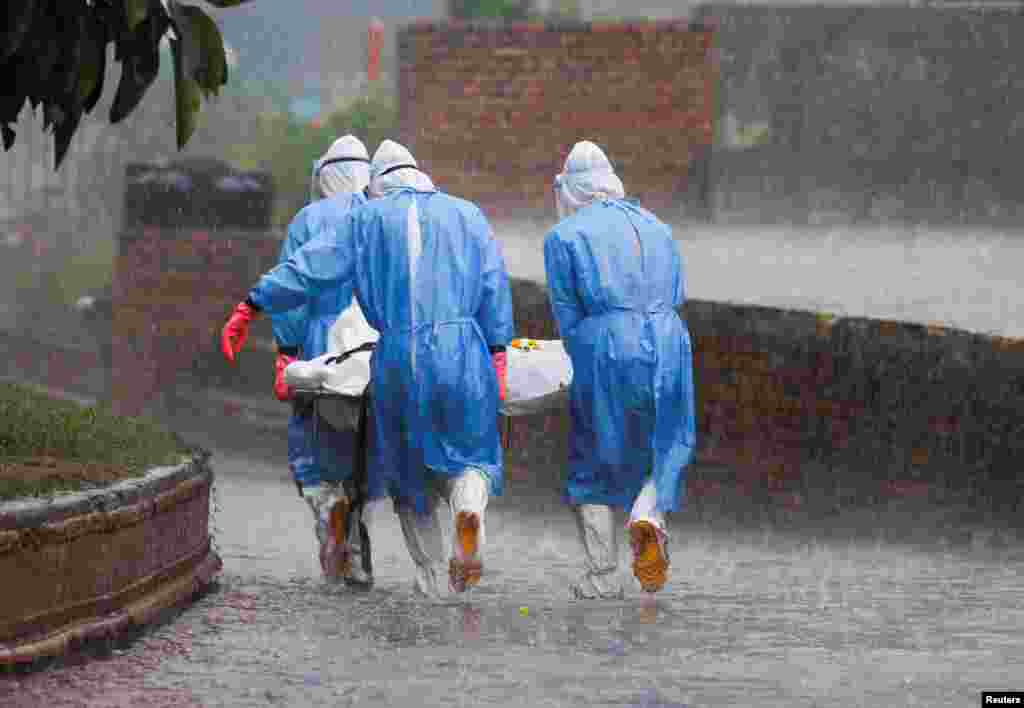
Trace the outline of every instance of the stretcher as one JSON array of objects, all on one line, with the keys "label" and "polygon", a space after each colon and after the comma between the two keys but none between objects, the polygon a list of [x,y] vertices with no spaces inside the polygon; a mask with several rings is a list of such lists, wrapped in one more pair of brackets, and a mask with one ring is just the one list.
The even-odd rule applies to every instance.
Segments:
[{"label": "stretcher", "polygon": [[[506,396],[500,407],[500,414],[509,417],[535,415],[568,407],[570,386],[572,378],[572,366],[561,340],[516,339],[508,349]],[[328,354],[305,362],[294,362],[285,369],[284,382],[295,390],[302,390],[318,396],[320,401],[329,401],[322,412],[329,422],[333,417],[342,422],[351,421],[353,406],[344,404],[346,398],[361,398],[366,390],[370,380],[370,353],[368,349],[340,356]]]},{"label": "stretcher", "polygon": [[[372,342],[340,355],[329,354],[307,361],[292,362],[284,371],[284,381],[294,392],[297,399],[312,407],[314,436],[313,445],[318,464],[324,451],[318,440],[325,425],[340,431],[357,431],[358,444],[356,472],[350,493],[359,508],[365,505],[369,418],[368,404]],[[568,407],[573,368],[561,340],[515,339],[508,348],[506,396],[498,411],[507,419],[501,432],[502,446],[507,448],[512,438],[512,417],[536,415]],[[364,538],[365,549],[370,547],[367,534]],[[363,555],[365,564],[369,562],[370,553]]]}]

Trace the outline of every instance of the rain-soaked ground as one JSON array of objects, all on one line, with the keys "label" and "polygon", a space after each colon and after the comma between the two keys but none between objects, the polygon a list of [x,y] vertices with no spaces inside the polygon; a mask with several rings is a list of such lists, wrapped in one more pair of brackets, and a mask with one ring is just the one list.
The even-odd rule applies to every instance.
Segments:
[{"label": "rain-soaked ground", "polygon": [[[880,511],[855,511],[798,526],[794,533],[742,522],[742,513],[717,514],[709,504],[696,504],[673,520],[672,578],[668,587],[651,601],[634,585],[624,602],[570,601],[566,587],[581,564],[571,519],[551,484],[542,489],[511,482],[505,497],[493,501],[487,521],[489,547],[485,579],[475,592],[433,604],[412,594],[411,565],[389,504],[374,508],[371,521],[378,586],[368,594],[327,587],[319,580],[309,516],[285,473],[282,441],[272,434],[236,431],[228,447],[216,447],[218,541],[225,566],[219,586],[169,624],[86,664],[62,665],[0,682],[2,706],[378,706],[780,706],[976,706],[980,690],[1024,688],[1024,534],[958,508],[939,509],[910,500]],[[192,438],[207,445],[230,436],[206,433]]]},{"label": "rain-soaked ground", "polygon": [[[955,503],[941,508],[916,499],[825,517],[767,527],[754,521],[754,512],[701,500],[672,520],[672,577],[665,591],[648,600],[635,585],[624,602],[570,602],[566,588],[581,564],[571,516],[558,502],[556,482],[532,486],[510,481],[505,498],[493,501],[487,520],[489,548],[483,585],[475,592],[434,605],[412,595],[411,564],[389,505],[377,507],[372,520],[377,587],[367,595],[327,587],[319,580],[309,516],[287,476],[282,434],[188,417],[177,426],[214,451],[218,499],[217,540],[225,565],[219,586],[171,622],[85,664],[66,664],[0,681],[0,706],[414,706],[779,706],[977,706],[981,690],[1024,688],[1024,534]],[[804,234],[783,228],[739,229],[680,227],[692,297],[829,310],[842,314],[944,322],[977,330],[1024,335],[1018,262],[1024,239],[1007,233],[821,230]],[[499,227],[510,269],[516,276],[543,277],[540,234]]]}]

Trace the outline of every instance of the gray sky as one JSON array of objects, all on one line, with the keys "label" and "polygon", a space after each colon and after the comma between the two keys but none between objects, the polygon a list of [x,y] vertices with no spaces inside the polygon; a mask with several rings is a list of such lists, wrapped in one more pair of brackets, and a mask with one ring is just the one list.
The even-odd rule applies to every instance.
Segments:
[{"label": "gray sky", "polygon": [[413,18],[436,16],[445,6],[444,0],[382,0],[347,2],[340,0],[302,0],[298,2],[283,0],[255,0],[243,6],[214,12],[225,38],[238,52],[240,62],[239,77],[285,80],[301,83],[306,75],[319,75],[321,67],[322,28],[326,21],[346,16],[355,18],[361,27],[371,15],[384,18],[405,17]]}]

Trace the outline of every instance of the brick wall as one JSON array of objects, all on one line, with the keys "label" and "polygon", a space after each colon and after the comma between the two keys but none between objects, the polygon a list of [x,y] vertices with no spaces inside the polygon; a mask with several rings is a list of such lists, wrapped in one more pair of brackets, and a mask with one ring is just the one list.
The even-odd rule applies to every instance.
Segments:
[{"label": "brick wall", "polygon": [[608,24],[589,23],[515,24],[502,27],[473,24],[418,24],[403,29],[398,38],[401,137],[441,189],[481,204],[491,217],[522,216],[528,212],[551,213],[551,182],[575,141],[588,138],[602,146],[618,169],[630,193],[651,208],[672,217],[694,185],[689,184],[691,151],[709,142],[712,130],[710,109],[715,70],[708,60],[712,34],[682,21],[650,23]]},{"label": "brick wall", "polygon": [[[161,394],[172,390],[181,376],[197,375],[204,383],[233,383],[243,374],[230,370],[217,353],[220,330],[234,306],[245,297],[257,277],[275,265],[281,244],[279,235],[269,232],[216,231],[146,227],[126,230],[119,237],[114,286],[113,363],[112,399],[120,414],[136,415],[158,402]],[[259,319],[253,326],[251,337],[271,338],[268,318]],[[248,363],[269,358],[248,350],[242,358]],[[271,363],[265,362],[265,372],[272,372]]]},{"label": "brick wall", "polygon": [[[1024,342],[937,327],[855,318],[832,319],[812,313],[691,300],[684,309],[693,340],[698,422],[699,461],[731,465],[739,493],[765,499],[825,499],[829,505],[853,498],[862,500],[897,494],[954,490],[997,496],[1000,502],[1017,503],[1024,488],[1019,462],[1024,450]],[[512,461],[517,465],[564,468],[569,420],[565,413],[518,419],[513,424]],[[516,330],[519,336],[553,338],[556,330],[541,286],[516,280],[514,287]],[[707,491],[695,475],[690,481],[691,495]]]},{"label": "brick wall", "polygon": [[[238,171],[218,160],[191,159],[165,166],[134,164],[126,167],[125,226],[119,235],[113,282],[112,362],[111,401],[117,413],[134,416],[174,401],[170,395],[186,380],[202,385],[238,383],[238,375],[218,355],[219,331],[233,307],[243,299],[257,277],[276,263],[280,248],[280,236],[270,231],[273,186],[268,174]],[[264,319],[254,324],[253,337],[271,338],[270,324]]]}]

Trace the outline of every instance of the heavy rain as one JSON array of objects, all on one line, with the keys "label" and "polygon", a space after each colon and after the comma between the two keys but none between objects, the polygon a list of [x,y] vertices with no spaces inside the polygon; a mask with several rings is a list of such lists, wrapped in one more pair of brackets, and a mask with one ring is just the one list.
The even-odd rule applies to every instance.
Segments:
[{"label": "heavy rain", "polygon": [[[1008,3],[811,3],[722,5],[612,0],[469,2],[382,0],[337,4],[262,1],[209,11],[223,34],[229,77],[218,98],[204,99],[193,136],[179,151],[172,48],[163,42],[159,75],[134,112],[116,125],[108,120],[120,68],[109,60],[107,86],[94,113],[84,116],[59,169],[42,111],[25,104],[0,165],[0,340],[5,384],[25,384],[46,396],[158,422],[212,455],[211,539],[224,565],[212,583],[147,626],[17,668],[0,668],[0,706],[615,706],[642,708],[980,705],[983,691],[1024,691],[1024,541],[1020,522],[1024,312],[1019,264],[1024,256],[1018,56],[1013,43],[1022,8]],[[359,136],[371,156],[384,139],[404,141],[440,189],[479,204],[489,218],[517,292],[545,292],[544,238],[558,220],[550,184],[577,139],[601,143],[631,193],[673,228],[695,309],[692,321],[699,444],[681,511],[668,515],[671,563],[665,589],[647,594],[633,577],[623,511],[616,518],[624,600],[573,599],[570,589],[586,562],[563,491],[567,462],[565,413],[514,418],[506,448],[505,494],[488,502],[483,580],[471,590],[427,599],[413,589],[415,569],[390,500],[367,506],[375,585],[362,591],[324,580],[310,510],[296,491],[288,456],[289,405],[273,399],[275,343],[269,321],[258,321],[236,367],[224,363],[218,338],[232,308],[276,261],[290,221],[310,200],[310,165],[347,132]],[[826,350],[848,378],[814,379],[792,400],[860,402],[860,420],[834,422],[809,409],[798,415],[802,442],[782,454],[762,442],[789,431],[741,391],[756,375],[724,362],[732,336],[755,342],[745,351],[783,378]],[[661,33],[712,37],[699,61],[664,44],[611,40],[622,23],[649,23]],[[775,318],[759,306],[853,328],[826,339],[754,322]],[[558,70],[579,92],[573,115],[622,114],[627,118],[574,124],[544,92]],[[635,91],[687,118],[676,124],[638,122],[620,93]],[[883,355],[887,340],[864,320],[914,327],[909,349]],[[0,484],[10,466],[8,437],[49,435],[18,428],[6,406]],[[434,40],[455,17],[478,19],[490,12],[506,17]],[[919,454],[941,417],[962,426]],[[966,349],[925,341],[923,332],[944,328]],[[700,90],[672,87],[674,70],[700,77]],[[18,639],[0,620],[0,650]],[[741,390],[730,409],[725,385]]]}]

